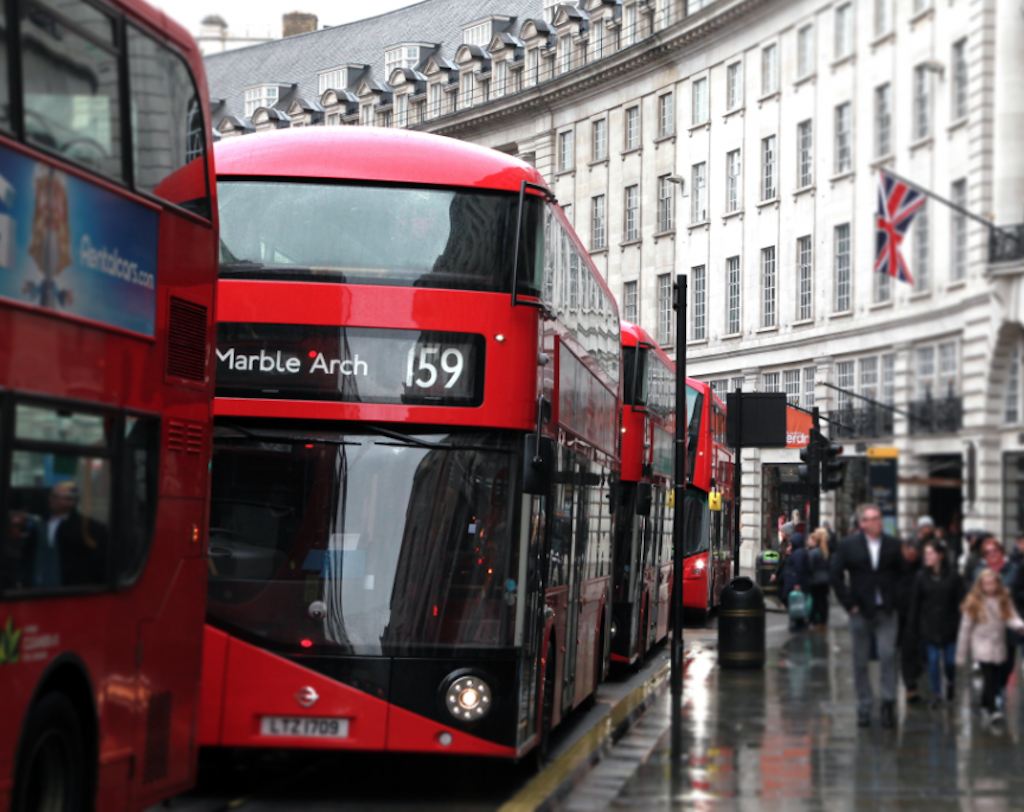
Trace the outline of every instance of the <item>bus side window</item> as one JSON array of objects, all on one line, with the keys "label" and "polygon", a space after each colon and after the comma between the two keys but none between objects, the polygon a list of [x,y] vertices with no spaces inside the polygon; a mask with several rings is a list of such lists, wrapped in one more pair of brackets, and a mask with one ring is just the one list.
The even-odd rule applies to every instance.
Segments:
[{"label": "bus side window", "polygon": [[149,37],[129,26],[127,35],[131,94],[131,119],[133,142],[134,181],[138,189],[154,194],[206,218],[210,217],[206,164],[206,134],[199,95],[189,69],[181,57]]},{"label": "bus side window", "polygon": [[48,149],[106,175],[120,179],[123,175],[121,124],[120,65],[115,48],[114,20],[94,7],[78,0],[61,3],[60,13],[70,24],[60,21],[42,6],[21,6],[21,42],[25,136],[30,143]]},{"label": "bus side window", "polygon": [[153,535],[157,501],[160,424],[158,419],[127,416],[125,423],[120,457],[119,500],[118,515],[121,539],[118,550],[117,573],[119,586],[128,586],[139,577],[147,559]]}]

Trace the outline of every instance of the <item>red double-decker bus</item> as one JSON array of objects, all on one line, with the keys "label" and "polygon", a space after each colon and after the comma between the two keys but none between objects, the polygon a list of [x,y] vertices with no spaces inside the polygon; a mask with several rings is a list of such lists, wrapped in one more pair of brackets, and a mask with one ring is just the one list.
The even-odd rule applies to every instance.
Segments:
[{"label": "red double-decker bus", "polygon": [[684,508],[685,535],[683,604],[685,608],[697,610],[705,620],[718,604],[722,589],[731,577],[735,552],[733,511],[739,509],[733,490],[733,453],[726,445],[726,407],[708,384],[687,378],[688,446],[686,502]]},{"label": "red double-decker bus", "polygon": [[13,0],[2,13],[3,72],[0,81],[0,527],[0,810],[141,809],[190,786],[194,779],[206,574],[206,537],[217,239],[212,165],[207,162],[209,119],[203,63],[191,37],[161,13],[136,0]]},{"label": "red double-decker bus", "polygon": [[608,667],[613,529],[611,491],[618,474],[616,422],[620,374],[619,322],[614,300],[535,169],[503,154],[434,135],[368,128],[318,128],[252,136],[218,144],[221,248],[208,618],[204,667],[202,744],[460,753],[517,758],[546,743],[549,730],[593,692]]},{"label": "red double-decker bus", "polygon": [[615,662],[634,663],[667,634],[673,566],[672,556],[673,512],[669,507],[673,486],[673,446],[674,442],[676,367],[645,330],[637,325],[622,321],[623,371],[623,404],[621,434],[622,471],[616,522],[616,536],[613,584],[614,612],[611,658]]}]

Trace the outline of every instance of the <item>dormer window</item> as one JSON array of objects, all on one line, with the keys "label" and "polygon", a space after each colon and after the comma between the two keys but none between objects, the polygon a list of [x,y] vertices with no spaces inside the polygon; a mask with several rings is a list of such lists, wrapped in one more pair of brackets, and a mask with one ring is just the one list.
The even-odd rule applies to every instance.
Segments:
[{"label": "dormer window", "polygon": [[554,19],[558,5],[563,1],[561,0],[543,0],[543,19],[550,24],[554,22]]},{"label": "dormer window", "polygon": [[385,80],[389,80],[392,73],[396,68],[414,69],[420,60],[420,47],[404,44],[388,49],[385,53]]},{"label": "dormer window", "polygon": [[330,89],[344,89],[346,85],[346,71],[340,69],[323,72],[319,74],[319,94],[321,95]]},{"label": "dormer window", "polygon": [[245,117],[250,118],[256,110],[262,107],[270,107],[277,103],[279,96],[279,87],[276,85],[262,85],[258,86],[250,87],[245,90]]},{"label": "dormer window", "polygon": [[476,45],[485,48],[488,46],[492,35],[492,23],[489,21],[469,27],[463,31],[463,44],[470,45]]}]

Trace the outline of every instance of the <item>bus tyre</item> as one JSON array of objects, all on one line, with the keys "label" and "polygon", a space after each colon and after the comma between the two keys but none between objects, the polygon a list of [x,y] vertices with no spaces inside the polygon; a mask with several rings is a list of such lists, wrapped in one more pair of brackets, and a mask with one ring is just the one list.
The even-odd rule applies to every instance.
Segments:
[{"label": "bus tyre", "polygon": [[44,695],[31,711],[26,722],[23,741],[17,760],[13,812],[77,812],[85,808],[86,766],[85,745],[81,722],[75,707],[67,696],[57,691]]},{"label": "bus tyre", "polygon": [[554,698],[556,677],[555,662],[556,653],[554,643],[549,641],[545,658],[545,667],[542,688],[542,713],[537,747],[535,748],[536,762],[537,769],[540,770],[547,766],[550,752],[550,738],[554,707]]}]

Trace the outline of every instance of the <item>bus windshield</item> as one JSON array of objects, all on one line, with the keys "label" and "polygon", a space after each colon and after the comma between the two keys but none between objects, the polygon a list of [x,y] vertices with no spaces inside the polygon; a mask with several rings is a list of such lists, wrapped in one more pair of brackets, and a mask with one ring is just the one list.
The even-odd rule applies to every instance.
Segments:
[{"label": "bus windshield", "polygon": [[[287,182],[263,180],[221,180],[218,185],[221,238],[220,267],[223,278],[267,279],[511,292],[518,196],[510,193],[417,187]],[[531,196],[527,197],[520,253],[519,294],[537,296],[540,288],[534,278],[543,202]]]},{"label": "bus windshield", "polygon": [[215,442],[211,507],[209,609],[212,621],[284,651],[387,656],[450,653],[457,649],[491,649],[512,645],[516,602],[517,556],[512,544],[512,483],[516,482],[514,441],[501,435],[468,432],[409,436],[406,440],[368,432],[302,431],[286,434],[220,428]]}]

